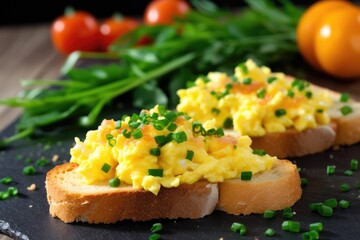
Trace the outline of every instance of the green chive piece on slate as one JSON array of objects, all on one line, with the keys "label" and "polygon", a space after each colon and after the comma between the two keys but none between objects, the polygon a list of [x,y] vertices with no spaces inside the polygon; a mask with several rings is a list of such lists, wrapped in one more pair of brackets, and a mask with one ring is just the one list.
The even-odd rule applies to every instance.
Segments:
[{"label": "green chive piece on slate", "polygon": [[327,168],[327,174],[330,175],[334,175],[335,173],[336,166],[334,165],[328,165]]},{"label": "green chive piece on slate", "polygon": [[152,234],[149,238],[149,240],[159,240],[161,237],[161,235],[157,233]]},{"label": "green chive piece on slate", "polygon": [[350,204],[349,201],[345,200],[340,200],[339,203],[339,207],[344,209],[348,208]]},{"label": "green chive piece on slate", "polygon": [[346,176],[352,176],[353,175],[353,171],[351,170],[346,170],[346,172],[345,170],[343,174]]},{"label": "green chive piece on slate", "polygon": [[160,223],[154,223],[152,227],[151,228],[151,232],[155,233],[161,231],[163,229],[163,225]]},{"label": "green chive piece on slate", "polygon": [[324,201],[324,205],[325,205],[332,208],[336,208],[338,204],[336,198],[330,198],[332,199],[328,199]]},{"label": "green chive piece on slate", "polygon": [[242,225],[243,224],[237,223],[239,222],[236,222],[232,223],[231,227],[231,231],[234,232],[239,232]]},{"label": "green chive piece on slate", "polygon": [[10,184],[12,182],[12,178],[8,176],[7,177],[3,177],[5,178],[0,179],[0,183],[5,184]]},{"label": "green chive piece on slate", "polygon": [[8,187],[7,192],[8,192],[10,196],[16,196],[18,193],[18,189],[15,187]]},{"label": "green chive piece on slate", "polygon": [[292,218],[293,216],[293,212],[291,207],[286,207],[285,209],[284,207],[283,213],[283,217],[288,218]]},{"label": "green chive piece on slate", "polygon": [[269,228],[265,231],[265,235],[269,237],[271,237],[275,235],[275,230],[271,228]]},{"label": "green chive piece on slate", "polygon": [[24,167],[23,172],[25,175],[34,175],[36,171],[36,169],[31,165]]},{"label": "green chive piece on slate", "polygon": [[352,171],[356,171],[358,168],[358,160],[356,159],[352,159],[350,163],[351,169]]},{"label": "green chive piece on slate", "polygon": [[318,213],[322,216],[327,217],[331,217],[333,214],[333,209],[330,207],[323,204],[319,206],[318,209]]},{"label": "green chive piece on slate", "polygon": [[318,202],[314,203],[310,203],[309,205],[309,209],[312,211],[317,211],[318,207],[324,203]]},{"label": "green chive piece on slate", "polygon": [[267,219],[271,219],[275,217],[276,213],[274,210],[266,210],[263,215],[263,218]]},{"label": "green chive piece on slate", "polygon": [[316,230],[314,231],[321,232],[323,229],[323,224],[320,222],[315,222],[317,223],[312,223],[309,225],[309,229],[312,230]]},{"label": "green chive piece on slate", "polygon": [[292,232],[300,232],[300,228],[301,228],[300,222],[294,221],[284,221],[282,224],[282,230]]},{"label": "green chive piece on slate", "polygon": [[308,184],[308,180],[305,178],[301,178],[301,186],[306,186]]},{"label": "green chive piece on slate", "polygon": [[344,183],[346,184],[341,184],[340,186],[340,190],[343,192],[347,192],[351,189],[350,188],[349,184],[348,184]]}]

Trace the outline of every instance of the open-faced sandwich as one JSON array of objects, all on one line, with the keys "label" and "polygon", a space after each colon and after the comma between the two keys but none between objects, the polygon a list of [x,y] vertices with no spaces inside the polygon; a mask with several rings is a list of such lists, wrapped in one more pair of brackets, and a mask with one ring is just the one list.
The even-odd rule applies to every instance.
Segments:
[{"label": "open-faced sandwich", "polygon": [[275,73],[265,66],[259,67],[253,61],[249,60],[236,66],[234,75],[218,72],[211,72],[206,76],[199,77],[195,82],[195,86],[177,91],[181,101],[176,109],[186,113],[197,121],[204,121],[213,118],[215,127],[224,127],[227,134],[237,135],[249,135],[252,140],[252,147],[263,149],[269,154],[282,158],[306,155],[323,151],[335,145],[353,144],[360,141],[360,123],[359,104],[350,100],[348,95],[338,93],[313,85],[306,81],[292,78],[282,73]]},{"label": "open-faced sandwich", "polygon": [[300,178],[296,166],[289,161],[270,156],[263,151],[251,148],[251,139],[247,136],[232,137],[224,134],[222,128],[215,127],[216,121],[197,122],[184,113],[167,110],[162,106],[157,106],[150,110],[143,110],[139,115],[125,116],[120,121],[104,120],[97,130],[89,131],[84,141],[75,138],[76,145],[70,150],[71,156],[70,162],[57,166],[46,175],[47,198],[50,206],[50,214],[66,222],[82,221],[92,223],[113,223],[117,221],[128,219],[136,221],[142,221],[161,218],[199,218],[212,213],[215,208],[232,214],[262,213],[267,210],[279,210],[293,205],[301,196]]}]

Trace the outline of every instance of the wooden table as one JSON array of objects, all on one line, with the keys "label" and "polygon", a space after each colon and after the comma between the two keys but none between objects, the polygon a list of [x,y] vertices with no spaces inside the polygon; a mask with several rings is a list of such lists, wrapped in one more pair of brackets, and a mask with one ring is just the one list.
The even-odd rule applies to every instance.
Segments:
[{"label": "wooden table", "polygon": [[[50,27],[49,24],[39,24],[35,25],[13,26],[0,26],[0,98],[2,99],[14,96],[21,90],[20,80],[24,79],[53,79],[58,77],[60,68],[64,62],[65,57],[56,52],[52,45],[49,31]],[[22,112],[18,109],[12,108],[6,108],[0,105],[0,130],[2,130],[14,120]],[[0,233],[0,240],[9,240],[10,238]]]}]

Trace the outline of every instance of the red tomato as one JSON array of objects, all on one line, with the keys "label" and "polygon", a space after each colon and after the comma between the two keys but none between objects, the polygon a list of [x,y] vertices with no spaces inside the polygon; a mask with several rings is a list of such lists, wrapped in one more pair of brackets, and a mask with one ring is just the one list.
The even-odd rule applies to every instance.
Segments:
[{"label": "red tomato", "polygon": [[189,4],[184,0],[157,0],[150,2],[150,3],[146,8],[144,16],[144,21],[146,25],[167,25],[172,23],[175,16],[176,17],[180,17],[185,15],[191,8]]},{"label": "red tomato", "polygon": [[140,22],[137,20],[133,18],[128,18],[130,17],[123,18],[115,15],[115,16],[104,21],[104,23],[100,25],[101,40],[102,50],[106,51],[109,45],[111,45],[116,39],[125,34],[135,29],[140,26]]},{"label": "red tomato", "polygon": [[65,13],[65,15],[58,18],[52,23],[51,29],[51,33],[52,41],[56,49],[60,52],[66,55],[72,52],[77,50],[84,51],[94,51],[98,50],[99,44],[99,25],[94,17],[90,13],[83,11],[73,11]]}]

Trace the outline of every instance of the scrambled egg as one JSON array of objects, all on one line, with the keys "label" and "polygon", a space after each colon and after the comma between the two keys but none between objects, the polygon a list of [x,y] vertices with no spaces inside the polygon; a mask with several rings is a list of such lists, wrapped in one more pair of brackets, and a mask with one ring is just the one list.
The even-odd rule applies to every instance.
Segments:
[{"label": "scrambled egg", "polygon": [[191,184],[203,179],[213,182],[221,182],[227,179],[239,178],[243,171],[250,171],[254,174],[270,169],[275,158],[265,154],[254,154],[250,147],[251,141],[247,135],[236,139],[230,136],[224,136],[223,128],[215,128],[215,121],[207,121],[203,125],[180,112],[176,113],[165,109],[161,106],[157,106],[149,111],[144,110],[138,115],[128,116],[119,121],[109,120],[104,120],[97,130],[89,131],[84,142],[75,137],[76,144],[71,150],[71,161],[79,164],[77,170],[82,176],[86,184],[94,184],[110,180],[115,177],[119,178],[123,184],[128,184],[137,189],[145,189],[157,195],[161,186],[168,188],[176,187],[183,183]]},{"label": "scrambled egg", "polygon": [[177,111],[182,111],[186,113],[191,117],[198,121],[205,121],[213,118],[216,127],[233,128],[243,135],[256,136],[262,136],[269,132],[282,132],[287,129],[294,128],[300,131],[310,128],[316,127],[317,125],[328,124],[330,120],[328,110],[333,103],[328,92],[320,89],[315,89],[306,81],[291,78],[282,73],[272,73],[268,67],[259,67],[251,59],[237,66],[233,76],[228,76],[227,74],[219,72],[211,72],[205,77],[199,77],[195,82],[195,86],[187,89],[183,89],[178,91],[180,102],[177,107]]}]

